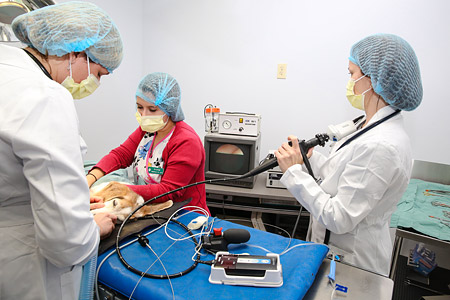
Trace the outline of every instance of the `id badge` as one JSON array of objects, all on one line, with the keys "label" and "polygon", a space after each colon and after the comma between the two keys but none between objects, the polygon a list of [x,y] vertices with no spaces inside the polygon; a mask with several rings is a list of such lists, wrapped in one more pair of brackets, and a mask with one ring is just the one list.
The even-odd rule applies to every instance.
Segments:
[{"label": "id badge", "polygon": [[155,174],[162,175],[164,173],[164,169],[163,168],[155,167],[148,167],[148,172],[151,174]]}]

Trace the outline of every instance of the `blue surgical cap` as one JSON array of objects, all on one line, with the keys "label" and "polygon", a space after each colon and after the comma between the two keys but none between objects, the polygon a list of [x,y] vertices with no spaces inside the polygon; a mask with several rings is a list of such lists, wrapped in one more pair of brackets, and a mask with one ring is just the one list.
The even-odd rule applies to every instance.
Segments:
[{"label": "blue surgical cap", "polygon": [[41,53],[45,55],[55,55],[60,57],[71,52],[80,52],[84,51],[90,59],[106,68],[110,72],[117,68],[121,62],[123,54],[123,47],[121,38],[118,29],[109,16],[102,9],[91,3],[73,1],[49,6],[20,15],[13,20],[12,25],[12,29],[19,40],[25,44],[36,49]]},{"label": "blue surgical cap", "polygon": [[362,73],[370,77],[373,89],[378,94],[390,105],[395,108],[408,111],[413,110],[419,106],[422,100],[423,92],[420,71],[418,61],[414,51],[410,45],[403,39],[395,35],[389,34],[376,34],[363,39],[352,46],[349,59],[361,69]]},{"label": "blue surgical cap", "polygon": [[175,122],[184,120],[184,114],[181,107],[180,102],[181,91],[178,82],[170,75],[166,73],[157,72],[146,75],[139,83],[136,93],[136,97],[139,97],[150,103],[155,105],[167,114]]}]

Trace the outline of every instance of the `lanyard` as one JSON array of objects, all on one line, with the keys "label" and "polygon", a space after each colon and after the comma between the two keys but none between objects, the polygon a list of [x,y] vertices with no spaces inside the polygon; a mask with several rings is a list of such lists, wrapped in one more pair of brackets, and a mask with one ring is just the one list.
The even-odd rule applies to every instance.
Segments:
[{"label": "lanyard", "polygon": [[352,141],[371,129],[388,120],[394,116],[400,113],[400,110],[396,109],[394,112],[387,116],[368,126],[363,129],[346,141],[336,150],[336,152],[340,150],[342,148],[347,145]]},{"label": "lanyard", "polygon": [[25,49],[21,49],[24,50],[41,69],[46,76],[52,80],[53,80],[50,74],[49,73],[38,59],[31,53]]}]

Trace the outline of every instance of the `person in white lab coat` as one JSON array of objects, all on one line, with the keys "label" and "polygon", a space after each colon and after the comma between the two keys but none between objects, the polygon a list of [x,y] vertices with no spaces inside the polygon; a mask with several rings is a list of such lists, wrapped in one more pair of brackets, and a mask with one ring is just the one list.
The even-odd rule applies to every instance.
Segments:
[{"label": "person in white lab coat", "polygon": [[27,47],[23,49],[0,44],[0,256],[0,299],[78,299],[80,287],[82,265],[96,254],[101,236],[107,236],[114,228],[115,216],[107,214],[92,216],[89,205],[89,191],[83,168],[82,151],[85,145],[79,134],[78,121],[73,98],[79,99],[94,91],[102,75],[107,75],[119,66],[122,58],[122,42],[118,30],[108,15],[95,5],[85,2],[69,2],[46,7],[17,17],[11,24],[15,34]]},{"label": "person in white lab coat", "polygon": [[387,276],[389,272],[392,248],[392,244],[389,232],[390,219],[409,182],[412,165],[412,158],[410,142],[404,128],[401,110],[414,110],[421,102],[423,93],[418,62],[414,51],[408,43],[398,36],[387,34],[377,34],[365,38],[353,45],[349,59],[349,69],[351,77],[347,86],[347,98],[354,107],[365,111],[365,121],[357,131],[341,140],[332,147],[329,158],[317,152],[310,150],[307,155],[316,179],[320,177],[323,181],[319,185],[303,167],[303,160],[296,136],[287,137],[292,141],[292,147],[286,142],[275,153],[283,174],[281,181],[296,198],[310,213],[311,219],[308,237],[312,242],[323,243],[327,238],[331,253],[340,255],[343,261],[355,266]]}]

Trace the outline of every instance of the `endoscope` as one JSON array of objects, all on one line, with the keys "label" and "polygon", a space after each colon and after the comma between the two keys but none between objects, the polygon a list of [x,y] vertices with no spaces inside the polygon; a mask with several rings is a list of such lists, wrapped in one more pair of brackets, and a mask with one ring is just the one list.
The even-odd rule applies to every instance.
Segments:
[{"label": "endoscope", "polygon": [[[125,218],[120,227],[117,234],[115,246],[119,258],[126,268],[133,272],[142,276],[161,279],[178,277],[186,274],[194,269],[199,261],[199,255],[191,267],[184,271],[175,274],[167,275],[155,275],[140,271],[134,268],[127,263],[121,254],[119,244],[122,231],[124,226],[128,221],[139,209],[155,200],[187,188],[200,184],[221,182],[245,178],[257,175],[278,165],[276,157],[268,159],[252,170],[238,177],[213,179],[203,181],[190,184],[170,191],[154,197],[146,201],[141,205],[136,208]],[[318,182],[320,181],[315,178],[307,156],[308,150],[318,145],[323,147],[331,138],[333,141],[337,141],[346,136],[356,131],[364,116],[360,116],[352,121],[348,121],[335,126],[329,125],[327,133],[316,134],[315,137],[306,141],[302,139],[299,143],[300,150],[305,165],[310,175]],[[196,245],[197,242],[188,228],[185,228],[192,237]],[[184,228],[183,224],[177,223]],[[141,242],[139,243],[145,242],[143,238]],[[293,144],[289,142],[291,146]]]}]

